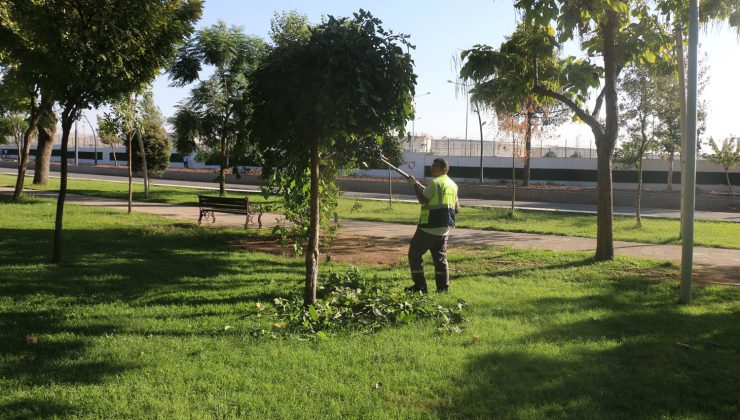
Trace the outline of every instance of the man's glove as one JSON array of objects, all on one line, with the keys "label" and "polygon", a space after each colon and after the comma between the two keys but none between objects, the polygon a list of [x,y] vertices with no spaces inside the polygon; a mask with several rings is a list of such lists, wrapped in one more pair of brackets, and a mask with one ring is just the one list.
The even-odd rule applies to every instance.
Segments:
[{"label": "man's glove", "polygon": [[407,179],[407,181],[410,185],[414,185],[418,182],[417,181],[414,176],[410,175],[409,176]]}]

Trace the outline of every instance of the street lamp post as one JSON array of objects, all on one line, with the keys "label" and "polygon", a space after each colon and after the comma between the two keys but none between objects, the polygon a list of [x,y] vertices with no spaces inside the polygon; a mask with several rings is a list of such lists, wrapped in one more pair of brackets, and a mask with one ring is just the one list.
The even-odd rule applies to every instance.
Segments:
[{"label": "street lamp post", "polygon": [[415,99],[419,97],[430,95],[432,93],[429,91],[422,94],[417,95],[413,97],[414,103],[414,118],[412,121],[412,136],[415,137],[415,120],[416,120]]},{"label": "street lamp post", "polygon": [[[479,123],[480,137],[480,175],[479,180],[482,185],[483,182],[483,125],[485,125],[485,122],[483,122],[480,113],[480,104],[476,104],[475,111],[477,115]],[[468,119],[470,100],[469,102],[468,91],[474,85],[464,83],[447,80],[447,82],[453,84],[464,87],[464,90],[466,94],[466,121],[465,140],[466,148],[468,148]]]},{"label": "street lamp post", "polygon": [[[77,121],[75,121],[74,142],[74,162],[75,166],[78,166],[79,162],[78,161],[79,156],[78,155],[78,147],[77,126]],[[66,155],[64,158],[66,159]]]},{"label": "street lamp post", "polygon": [[98,165],[97,144],[97,137],[95,131],[95,130],[92,125],[87,116],[83,114],[81,114],[90,127],[94,138],[94,165]]},{"label": "street lamp post", "polygon": [[469,105],[470,103],[468,94],[469,88],[473,86],[470,84],[463,83],[450,80],[447,80],[447,83],[453,84],[464,87],[463,91],[465,92],[466,104],[465,129],[465,141],[466,149],[470,150],[469,149],[468,144],[468,127]]}]

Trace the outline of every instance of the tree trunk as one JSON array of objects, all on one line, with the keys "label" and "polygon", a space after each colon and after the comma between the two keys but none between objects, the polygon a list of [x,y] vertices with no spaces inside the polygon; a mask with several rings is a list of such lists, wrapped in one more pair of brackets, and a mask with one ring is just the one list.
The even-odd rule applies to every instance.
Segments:
[{"label": "tree trunk", "polygon": [[642,228],[641,221],[641,194],[643,187],[643,161],[641,156],[638,162],[638,181],[636,199],[636,224],[638,228]]},{"label": "tree trunk", "polygon": [[526,123],[525,148],[526,148],[525,153],[524,169],[523,178],[523,186],[525,187],[529,186],[530,176],[530,160],[531,148],[532,126],[532,120],[534,113],[527,111]]},{"label": "tree trunk", "polygon": [[48,184],[52,151],[53,147],[53,131],[47,128],[40,127],[38,133],[38,140],[36,152],[33,184],[40,185],[44,185]]},{"label": "tree trunk", "polygon": [[144,146],[143,139],[139,130],[137,130],[136,133],[137,140],[140,153],[141,164],[144,181],[144,187],[145,197],[148,198],[149,196],[149,182],[147,165]]},{"label": "tree trunk", "polygon": [[15,140],[17,149],[18,162],[20,165],[20,158],[22,154],[23,146],[22,147],[23,141],[23,133],[20,137],[19,139],[17,136]]},{"label": "tree trunk", "polygon": [[127,148],[128,170],[128,214],[130,214],[132,210],[132,178],[133,172],[132,165],[133,161],[132,156],[132,140],[133,134],[128,132],[127,137]]},{"label": "tree trunk", "polygon": [[53,136],[56,131],[57,119],[53,109],[53,102],[44,97],[42,98],[39,110],[40,115],[38,127],[38,140],[36,152],[33,184],[42,185],[48,184],[48,182],[53,145]]},{"label": "tree trunk", "polygon": [[479,183],[483,185],[484,179],[483,160],[484,152],[483,129],[483,125],[480,113],[479,104],[476,109],[477,117],[478,115],[480,134],[480,166]]},{"label": "tree trunk", "polygon": [[597,261],[612,260],[614,256],[613,241],[613,204],[612,171],[612,162],[611,151],[602,151],[605,149],[597,147],[597,174],[598,178],[597,191],[597,246],[595,258]]},{"label": "tree trunk", "polygon": [[221,141],[220,159],[219,194],[222,198],[225,194],[225,188],[226,154],[226,142],[224,138]]},{"label": "tree trunk", "polygon": [[34,96],[31,99],[31,109],[28,126],[23,134],[22,147],[19,148],[18,173],[13,198],[14,201],[18,201],[22,197],[25,181],[25,177],[29,158],[31,141],[31,137],[36,129],[40,118],[40,114],[36,105]]},{"label": "tree trunk", "polygon": [[514,217],[515,205],[516,184],[515,167],[515,150],[516,146],[515,139],[513,131],[512,132],[512,191],[511,212],[511,216]]},{"label": "tree trunk", "polygon": [[729,191],[731,192],[733,197],[734,197],[735,194],[729,177],[729,168],[725,168],[726,181],[728,186]]},{"label": "tree trunk", "polygon": [[67,154],[69,137],[72,125],[75,119],[71,110],[65,109],[62,115],[62,133],[61,156],[60,186],[59,191],[56,209],[56,214],[55,227],[53,241],[53,247],[52,262],[57,263],[61,262],[62,254],[61,237],[63,225],[63,221],[64,205],[66,197],[67,183],[67,167],[68,169]]},{"label": "tree trunk", "polygon": [[311,164],[310,215],[309,236],[306,251],[306,274],[304,294],[304,305],[308,306],[316,303],[316,297],[317,281],[319,269],[319,233],[320,223],[319,180],[320,175],[319,170],[319,144],[318,139],[315,139],[311,147]]},{"label": "tree trunk", "polygon": [[113,143],[110,144],[114,161],[114,166],[118,167],[117,155],[116,157],[115,149]]},{"label": "tree trunk", "polygon": [[596,261],[612,260],[614,256],[613,235],[613,192],[612,169],[612,157],[615,144],[618,134],[618,99],[616,89],[616,47],[615,32],[618,19],[615,11],[609,11],[607,22],[603,29],[603,33],[605,81],[605,103],[606,117],[604,135],[597,139],[597,165],[598,169],[597,204],[597,246],[595,256]]},{"label": "tree trunk", "polygon": [[670,192],[671,191],[673,191],[673,168],[674,164],[675,152],[672,151],[669,155],[668,166],[668,173],[667,186],[666,190]]}]

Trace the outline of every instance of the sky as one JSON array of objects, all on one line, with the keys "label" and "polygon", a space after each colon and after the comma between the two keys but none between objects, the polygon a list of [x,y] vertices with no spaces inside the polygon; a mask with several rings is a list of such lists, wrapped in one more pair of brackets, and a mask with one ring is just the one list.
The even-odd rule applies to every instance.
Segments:
[{"label": "sky", "polygon": [[[262,1],[206,0],[202,19],[197,24],[197,28],[209,26],[221,20],[230,25],[241,26],[247,34],[268,38],[270,22],[274,12],[294,10],[306,15],[312,23],[320,22],[323,15],[349,16],[361,8],[369,11],[383,22],[385,28],[397,33],[408,34],[416,49],[411,51],[417,76],[416,120],[408,124],[407,130],[431,135],[435,138],[444,137],[465,138],[466,101],[464,96],[456,95],[455,86],[446,81],[456,78],[452,66],[452,57],[476,44],[488,44],[496,47],[516,28],[517,14],[511,3],[503,0],[459,0],[454,2],[443,0],[278,0]],[[700,33],[701,53],[707,53],[710,70],[710,82],[705,94],[710,110],[707,122],[707,137],[723,138],[731,134],[740,135],[740,119],[737,104],[740,92],[737,76],[740,65],[740,41],[727,27],[713,29]],[[165,117],[172,116],[176,104],[187,96],[190,88],[170,88],[168,78],[164,75],[157,78],[153,86],[154,96]],[[559,130],[559,143],[579,137],[585,143],[593,137],[587,127],[573,125]],[[468,124],[469,138],[478,138],[477,118],[471,113]],[[495,123],[486,128],[484,138],[495,137]],[[88,114],[93,122],[95,111]]]}]

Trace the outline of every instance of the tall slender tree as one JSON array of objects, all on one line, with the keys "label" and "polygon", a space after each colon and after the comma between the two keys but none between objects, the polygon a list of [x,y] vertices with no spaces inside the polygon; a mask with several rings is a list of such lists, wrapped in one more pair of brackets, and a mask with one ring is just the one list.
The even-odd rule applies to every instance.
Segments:
[{"label": "tall slender tree", "polygon": [[[175,115],[172,120],[177,136],[177,148],[180,153],[189,153],[198,148],[204,148],[217,152],[219,156],[220,173],[219,178],[219,191],[221,196],[225,195],[225,181],[228,164],[227,158],[238,143],[246,141],[246,136],[242,128],[245,121],[249,118],[250,108],[246,98],[249,76],[267,51],[267,44],[260,38],[247,36],[241,27],[228,27],[223,21],[212,26],[200,30],[184,45],[179,49],[177,57],[169,71],[174,86],[185,86],[198,80],[199,82],[192,90],[189,97],[178,105]],[[208,79],[200,81],[199,77],[203,66],[213,66],[214,72]]]},{"label": "tall slender tree", "polygon": [[500,119],[508,120],[514,114],[523,116],[523,124],[516,124],[517,128],[523,128],[525,150],[524,161],[523,186],[528,186],[530,181],[530,170],[531,148],[533,133],[542,127],[540,116],[547,115],[555,102],[552,98],[532,92],[536,83],[540,67],[546,74],[557,60],[556,51],[545,42],[552,38],[552,29],[548,27],[544,28],[521,24],[511,36],[496,50],[486,45],[477,45],[470,49],[462,52],[461,57],[464,61],[460,72],[461,78],[473,81],[472,97],[474,101],[484,103],[496,112]]},{"label": "tall slender tree", "polygon": [[[673,191],[673,177],[675,157],[680,152],[681,144],[683,116],[681,116],[682,106],[681,84],[676,69],[673,67],[672,71],[661,74],[655,77],[656,86],[655,91],[654,111],[657,119],[655,133],[658,144],[657,150],[667,162],[667,180],[666,191]],[[699,132],[703,132],[706,126],[707,106],[706,101],[702,96],[708,81],[708,69],[704,61],[699,60],[698,87],[697,91],[699,96],[697,115],[697,125]]]},{"label": "tall slender tree", "polygon": [[636,224],[638,228],[642,227],[641,210],[641,198],[643,186],[643,161],[647,153],[653,151],[658,147],[655,135],[658,86],[661,71],[658,66],[642,66],[632,65],[625,70],[619,80],[619,86],[622,99],[620,103],[620,124],[625,127],[624,135],[626,139],[616,151],[616,159],[625,166],[636,168],[638,177],[635,209],[636,211]]}]

